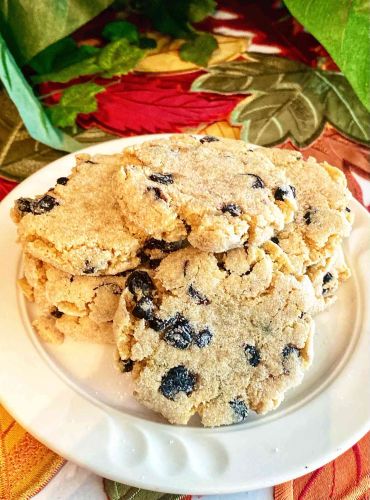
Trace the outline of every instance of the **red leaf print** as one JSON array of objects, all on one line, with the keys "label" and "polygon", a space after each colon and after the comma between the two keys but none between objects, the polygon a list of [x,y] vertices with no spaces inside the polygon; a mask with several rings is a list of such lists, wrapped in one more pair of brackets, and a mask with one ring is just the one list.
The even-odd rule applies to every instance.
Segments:
[{"label": "red leaf print", "polygon": [[[187,129],[225,119],[242,97],[237,95],[229,96],[190,92],[189,88],[194,79],[199,76],[200,72],[157,77],[131,74],[123,77],[107,87],[106,91],[97,96],[99,107],[97,112],[87,115],[80,115],[77,121],[80,126],[87,128],[96,126],[114,134],[121,135],[166,132],[181,132]],[[106,80],[96,79],[97,83],[105,84]]]},{"label": "red leaf print", "polygon": [[18,184],[15,182],[4,179],[0,179],[0,200],[1,200]]}]

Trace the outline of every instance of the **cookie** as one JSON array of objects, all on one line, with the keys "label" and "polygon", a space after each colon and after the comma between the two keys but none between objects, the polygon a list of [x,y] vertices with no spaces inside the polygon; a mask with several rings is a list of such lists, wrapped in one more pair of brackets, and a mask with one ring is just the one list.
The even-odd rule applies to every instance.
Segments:
[{"label": "cookie", "polygon": [[284,170],[278,168],[264,155],[240,141],[211,137],[195,138],[189,135],[175,135],[168,139],[154,140],[126,149],[123,154],[123,164],[118,173],[114,185],[118,202],[131,230],[141,236],[146,235],[149,245],[181,244],[187,240],[192,246],[205,251],[220,252],[250,244],[259,245],[270,238],[292,220],[296,209],[295,188],[285,174]]},{"label": "cookie", "polygon": [[123,218],[112,192],[112,178],[120,164],[121,155],[97,155],[93,157],[86,155],[76,156],[77,164],[69,177],[58,178],[56,185],[45,194],[34,199],[22,198],[16,201],[12,214],[13,218],[18,225],[19,239],[26,252],[41,260],[46,262],[63,271],[77,275],[98,275],[115,274],[136,266],[140,260],[136,255],[140,245],[138,239],[131,235],[125,226]]},{"label": "cookie", "polygon": [[114,331],[122,363],[132,363],[135,380],[135,397],[145,405],[161,414],[172,423],[186,424],[193,414],[198,413],[206,427],[242,422],[251,410],[261,414],[277,407],[284,397],[286,390],[300,383],[312,357],[313,322],[309,312],[315,297],[310,280],[305,276],[298,279],[282,271],[279,263],[275,262],[260,248],[230,250],[225,257],[203,252],[193,248],[186,248],[168,255],[151,274],[132,272],[127,278],[114,321]]},{"label": "cookie", "polygon": [[112,323],[126,279],[122,276],[75,276],[64,272],[27,254],[24,258],[24,277],[20,281],[20,285],[28,299],[35,302],[40,316],[33,324],[43,340],[61,342],[64,336],[77,340],[83,340],[100,343],[114,343]]},{"label": "cookie", "polygon": [[333,256],[345,237],[349,236],[353,219],[352,213],[349,207],[352,197],[347,185],[344,174],[338,169],[329,165],[325,162],[319,163],[312,157],[305,161],[301,153],[275,148],[259,148],[278,168],[283,169],[290,178],[296,189],[298,208],[293,221],[285,226],[283,230],[272,239],[287,255],[295,272],[303,274],[311,267],[315,265],[321,267],[325,266],[325,262]]},{"label": "cookie", "polygon": [[332,256],[323,261],[321,265],[317,264],[308,268],[307,275],[310,279],[314,288],[316,299],[313,307],[311,311],[312,315],[318,313],[324,310],[335,302],[337,298],[336,294],[341,283],[345,282],[351,275],[350,270],[346,263],[342,247],[338,246]]}]

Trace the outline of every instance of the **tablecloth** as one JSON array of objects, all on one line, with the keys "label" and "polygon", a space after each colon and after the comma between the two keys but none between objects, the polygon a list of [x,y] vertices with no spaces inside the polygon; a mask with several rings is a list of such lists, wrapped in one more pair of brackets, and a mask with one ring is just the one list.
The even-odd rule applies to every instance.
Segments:
[{"label": "tablecloth", "polygon": [[[369,123],[358,121],[350,112],[357,107],[355,95],[349,91],[344,101],[338,101],[338,93],[331,79],[337,68],[323,47],[295,21],[278,1],[218,1],[218,11],[204,22],[202,28],[215,33],[219,46],[208,69],[204,70],[181,60],[178,53],[178,44],[163,35],[153,34],[157,41],[157,49],[149,53],[129,75],[98,81],[106,87],[106,91],[98,95],[98,111],[78,117],[78,139],[86,145],[114,137],[150,133],[191,131],[227,137],[244,138],[261,144],[301,150],[305,156],[312,155],[321,161],[325,160],[343,170],[354,197],[370,210]],[[0,500],[28,498],[40,491],[39,498],[95,498],[104,497],[101,480],[95,476],[77,469],[39,443],[16,423],[4,408],[0,407]],[[345,498],[352,499],[369,498],[370,478],[369,474],[370,440],[368,435],[346,453],[326,466],[297,480],[274,487],[275,500]],[[44,165],[64,154],[39,143],[30,137],[16,109],[4,90],[0,90],[0,199],[4,197],[17,183]],[[109,9],[74,34],[76,41],[100,44],[99,31],[104,22],[114,19],[115,14]],[[40,94],[47,94],[49,103],[58,102],[61,90],[70,84],[44,83],[38,89]],[[60,477],[68,483],[68,474],[78,478],[76,490],[63,494]],[[288,98],[276,82],[285,78],[288,73],[291,84]],[[255,499],[272,498],[272,489],[247,496]],[[329,115],[325,107],[329,101],[338,108],[336,119]],[[266,110],[271,104],[285,113],[269,115]],[[127,490],[122,499],[141,495],[135,489]],[[259,114],[253,103],[258,101],[265,111]],[[245,63],[254,64],[254,82],[248,67]],[[307,82],[317,91],[314,98],[309,92]],[[244,63],[237,67],[230,65],[233,60]],[[274,77],[265,77],[274,68]]]}]

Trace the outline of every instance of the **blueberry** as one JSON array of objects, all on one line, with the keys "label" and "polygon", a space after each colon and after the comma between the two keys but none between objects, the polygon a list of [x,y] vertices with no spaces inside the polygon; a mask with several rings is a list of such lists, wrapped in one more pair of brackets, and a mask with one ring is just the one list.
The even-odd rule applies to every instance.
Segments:
[{"label": "blueberry", "polygon": [[294,187],[289,185],[290,186],[278,187],[275,191],[274,198],[279,201],[284,201],[288,198],[291,197],[295,198],[296,196],[296,191]]},{"label": "blueberry", "polygon": [[323,279],[323,283],[324,285],[330,282],[333,278],[333,277],[332,273],[328,272],[324,275]]},{"label": "blueberry", "polygon": [[154,173],[149,176],[149,179],[153,181],[154,182],[156,182],[167,185],[168,184],[173,184],[174,181],[171,173],[162,174],[160,173]]},{"label": "blueberry", "polygon": [[154,330],[155,331],[161,331],[165,328],[166,324],[167,323],[163,320],[154,316],[146,321],[148,321],[148,326]]},{"label": "blueberry", "polygon": [[192,393],[195,387],[197,380],[197,376],[186,368],[184,365],[180,365],[170,369],[165,375],[163,375],[159,389],[163,396],[170,400],[174,400],[175,396],[180,392],[184,392],[188,396]]},{"label": "blueberry", "polygon": [[66,185],[69,179],[67,178],[69,177],[61,177],[57,179],[56,183],[60,185]]},{"label": "blueberry", "polygon": [[263,181],[258,175],[249,173],[246,175],[253,177],[253,181],[251,187],[255,189],[262,188],[266,187]]},{"label": "blueberry", "polygon": [[148,296],[144,296],[137,303],[132,311],[133,316],[140,319],[144,319],[149,320],[153,318],[154,303],[153,302],[152,298]]},{"label": "blueberry", "polygon": [[16,206],[17,210],[23,213],[28,213],[32,212],[33,208],[33,200],[32,200],[28,198],[19,198],[16,202]]},{"label": "blueberry", "polygon": [[288,344],[283,348],[282,353],[283,358],[285,358],[289,356],[290,354],[295,353],[298,355],[296,356],[300,356],[300,351],[295,345],[291,344]]},{"label": "blueberry", "polygon": [[206,347],[212,340],[213,336],[212,332],[207,328],[204,329],[194,336],[194,343],[195,343],[197,347],[202,348]]},{"label": "blueberry", "polygon": [[49,313],[56,318],[60,318],[62,317],[64,313],[57,308],[54,309]]},{"label": "blueberry", "polygon": [[237,205],[233,203],[229,204],[226,204],[222,206],[221,211],[224,213],[229,213],[231,216],[236,217],[241,215],[242,213],[242,208]]},{"label": "blueberry", "polygon": [[332,273],[328,272],[324,275],[323,280],[323,289],[322,293],[324,294],[328,292],[329,290],[329,289],[325,287],[333,278],[333,277]]},{"label": "blueberry", "polygon": [[204,136],[204,137],[200,139],[200,143],[204,143],[217,142],[219,141],[219,139],[213,136]]},{"label": "blueberry", "polygon": [[304,215],[303,216],[303,217],[305,221],[306,225],[310,225],[312,221],[311,219],[312,213],[313,212],[309,210],[307,211],[306,211]]},{"label": "blueberry", "polygon": [[167,198],[159,188],[155,186],[149,186],[151,187],[147,187],[147,191],[150,192],[152,192],[154,195],[155,199],[160,199],[164,201],[167,201]]},{"label": "blueberry", "polygon": [[134,364],[132,360],[130,359],[121,360],[119,362],[119,364],[120,368],[123,373],[131,372],[133,370]]},{"label": "blueberry", "polygon": [[84,274],[91,274],[95,273],[95,269],[90,263],[88,260],[85,260],[85,267],[82,272]]},{"label": "blueberry", "polygon": [[248,361],[251,366],[256,367],[259,365],[261,358],[259,349],[252,345],[247,344],[244,348],[245,355]]},{"label": "blueberry", "polygon": [[211,302],[207,297],[193,287],[192,283],[188,288],[188,293],[195,301],[198,305],[209,305]]},{"label": "blueberry", "polygon": [[131,293],[136,296],[140,293],[143,295],[150,295],[154,287],[153,281],[150,277],[147,272],[143,271],[133,271],[127,279],[126,285]]},{"label": "blueberry", "polygon": [[176,313],[176,315],[165,322],[163,339],[170,345],[176,348],[181,349],[187,349],[191,344],[193,340],[194,333],[195,333],[188,320],[180,313]]},{"label": "blueberry", "polygon": [[52,210],[54,207],[59,205],[59,202],[53,197],[49,195],[45,195],[40,199],[34,202],[32,211],[34,215],[38,215],[43,214]]},{"label": "blueberry", "polygon": [[249,411],[245,403],[242,399],[241,397],[237,397],[231,401],[229,401],[229,404],[234,413],[234,422],[237,423],[244,421],[247,417],[249,413]]},{"label": "blueberry", "polygon": [[347,212],[351,212],[351,209],[348,207],[347,207],[345,209]]},{"label": "blueberry", "polygon": [[170,253],[180,249],[184,248],[189,245],[188,244],[187,240],[181,240],[173,242],[167,242],[163,240],[159,240],[152,238],[148,240],[147,240],[144,246],[145,249],[157,249],[162,251],[166,253]]},{"label": "blueberry", "polygon": [[279,245],[279,238],[274,236],[274,237],[271,238],[271,241],[277,245]]}]

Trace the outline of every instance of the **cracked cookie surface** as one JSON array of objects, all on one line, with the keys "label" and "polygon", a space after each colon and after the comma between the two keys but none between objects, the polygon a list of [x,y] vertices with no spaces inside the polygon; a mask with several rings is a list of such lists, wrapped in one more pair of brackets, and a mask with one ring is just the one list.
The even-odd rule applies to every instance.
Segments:
[{"label": "cracked cookie surface", "polygon": [[262,414],[277,407],[282,400],[286,390],[300,383],[305,369],[311,361],[313,324],[309,311],[314,300],[312,285],[307,277],[296,278],[283,272],[262,249],[236,249],[228,252],[226,258],[218,259],[213,255],[189,247],[175,252],[165,258],[151,275],[137,275],[135,271],[128,277],[114,321],[114,331],[121,360],[134,362],[135,395],[143,404],[160,413],[172,423],[185,424],[193,414],[199,413],[205,426],[226,425],[244,420],[251,409]]},{"label": "cracked cookie surface", "polygon": [[112,324],[126,279],[121,276],[99,276],[95,277],[75,276],[64,272],[26,254],[24,258],[24,277],[19,282],[21,288],[28,299],[36,304],[40,316],[34,321],[34,326],[41,337],[48,342],[62,342],[65,337],[80,341],[84,340],[99,343],[114,343]]},{"label": "cracked cookie surface", "polygon": [[172,242],[188,239],[191,245],[205,251],[220,252],[239,247],[247,242],[258,245],[269,239],[277,231],[283,229],[284,225],[292,220],[297,207],[294,188],[282,169],[277,169],[267,157],[240,141],[210,137],[196,138],[189,135],[177,135],[167,139],[154,140],[126,149],[123,153],[123,164],[118,173],[114,186],[118,201],[132,231],[150,238]]},{"label": "cracked cookie surface", "polygon": [[97,155],[93,157],[86,155],[76,155],[77,164],[69,177],[58,178],[56,185],[44,195],[36,198],[21,198],[16,201],[12,214],[13,218],[18,225],[18,236],[26,252],[64,271],[78,275],[91,275],[114,274],[136,266],[139,261],[136,255],[139,248],[139,242],[125,227],[124,220],[112,192],[112,178],[120,163],[121,155]]}]

